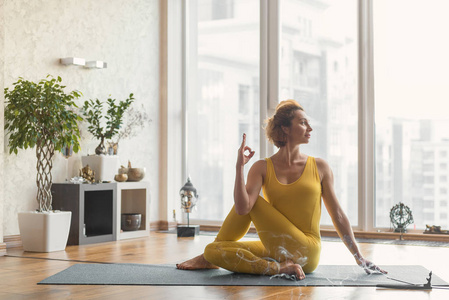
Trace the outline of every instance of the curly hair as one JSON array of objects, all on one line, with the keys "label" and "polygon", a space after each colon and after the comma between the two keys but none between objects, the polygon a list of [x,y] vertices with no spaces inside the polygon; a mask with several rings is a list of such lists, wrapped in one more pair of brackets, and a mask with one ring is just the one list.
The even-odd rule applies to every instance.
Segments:
[{"label": "curly hair", "polygon": [[269,141],[277,147],[279,148],[286,145],[286,136],[283,130],[282,131],[282,126],[289,127],[294,116],[295,110],[300,110],[304,111],[303,107],[295,100],[289,99],[280,102],[277,106],[274,115],[266,120],[265,121],[266,126],[265,129],[265,133]]}]

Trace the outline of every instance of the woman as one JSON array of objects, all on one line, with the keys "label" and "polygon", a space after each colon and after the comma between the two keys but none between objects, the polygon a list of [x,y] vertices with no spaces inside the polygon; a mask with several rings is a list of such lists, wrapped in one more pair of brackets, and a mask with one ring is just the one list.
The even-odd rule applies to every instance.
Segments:
[{"label": "woman", "polygon": [[[387,273],[364,258],[359,251],[349,222],[338,201],[333,188],[333,174],[327,162],[321,159],[308,156],[300,151],[300,145],[308,143],[311,137],[311,128],[304,109],[294,100],[285,100],[277,106],[274,116],[267,120],[266,134],[269,141],[279,148],[278,152],[269,158],[255,162],[249,171],[246,186],[244,179],[244,166],[255,153],[246,144],[246,134],[238,151],[234,192],[235,205],[225,220],[214,242],[206,246],[204,253],[176,266],[182,270],[216,268],[221,267],[234,272],[271,275],[278,274],[287,274],[296,276],[300,280],[305,278],[305,274],[313,272],[318,266],[321,248],[320,234],[321,198],[322,198],[340,237],[354,257],[358,265],[364,268],[367,273],[374,271]],[[247,232],[252,221],[261,240],[238,242]],[[264,197],[258,196],[262,188]]]}]

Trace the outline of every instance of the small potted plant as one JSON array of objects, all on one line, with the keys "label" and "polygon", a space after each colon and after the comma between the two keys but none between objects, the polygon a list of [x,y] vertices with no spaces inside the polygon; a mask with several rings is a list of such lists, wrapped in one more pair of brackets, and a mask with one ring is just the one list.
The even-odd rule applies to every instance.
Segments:
[{"label": "small potted plant", "polygon": [[[95,100],[90,99],[90,100],[84,102],[83,111],[86,120],[89,124],[88,131],[98,139],[100,140],[100,143],[94,152],[98,155],[105,154],[106,152],[104,144],[105,139],[112,139],[118,132],[123,122],[123,117],[125,112],[134,100],[132,92],[127,99],[116,104],[116,99],[108,98],[107,101],[108,107],[106,115],[103,115],[103,105],[104,103],[97,99]],[[102,118],[106,119],[105,127]]]},{"label": "small potted plant", "polygon": [[111,139],[117,134],[123,122],[123,115],[134,101],[132,92],[127,99],[116,103],[116,99],[108,98],[107,101],[107,109],[104,115],[104,103],[97,99],[85,101],[82,110],[84,116],[89,125],[88,130],[93,136],[100,140],[100,143],[95,150],[96,155],[81,156],[83,166],[89,165],[95,172],[95,182],[105,182],[112,181],[117,173],[119,162],[117,156],[105,156],[106,150],[104,145],[105,139]]},{"label": "small potted plant", "polygon": [[[68,234],[70,228],[71,212],[62,212],[56,213],[52,211],[52,196],[51,192],[52,180],[52,161],[55,151],[63,151],[67,146],[72,147],[74,152],[78,152],[80,148],[79,142],[80,134],[77,122],[83,119],[72,110],[77,107],[74,100],[82,95],[79,91],[65,92],[61,77],[55,78],[49,75],[37,83],[20,78],[17,82],[13,83],[13,89],[5,88],[4,92],[5,98],[5,130],[8,135],[9,154],[18,153],[18,149],[36,148],[37,164],[37,200],[39,207],[36,212],[19,212],[19,225],[23,247],[25,251],[49,252],[53,251],[64,250],[67,242]],[[55,233],[60,233],[62,237],[54,237]],[[48,224],[54,224],[50,228]]]}]

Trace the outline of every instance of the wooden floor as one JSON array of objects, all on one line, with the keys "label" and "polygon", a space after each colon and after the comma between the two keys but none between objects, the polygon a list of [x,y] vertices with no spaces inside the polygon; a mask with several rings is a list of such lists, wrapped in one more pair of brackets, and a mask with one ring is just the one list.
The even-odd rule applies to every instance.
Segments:
[{"label": "wooden floor", "polygon": [[[210,286],[199,287],[153,286],[79,286],[37,285],[36,283],[74,264],[82,262],[112,262],[117,263],[174,264],[199,254],[208,242],[213,240],[212,235],[178,239],[175,234],[151,232],[150,237],[144,238],[80,246],[68,246],[65,251],[49,253],[37,253],[23,252],[20,248],[8,250],[6,256],[0,257],[0,299],[184,299],[335,299],[449,299],[449,290],[415,291],[402,291],[371,288],[337,287],[218,287]],[[449,248],[414,246],[371,244],[360,244],[363,254],[378,264],[417,264],[422,265],[449,282]],[[323,242],[321,264],[354,264],[352,257],[341,242]]]}]

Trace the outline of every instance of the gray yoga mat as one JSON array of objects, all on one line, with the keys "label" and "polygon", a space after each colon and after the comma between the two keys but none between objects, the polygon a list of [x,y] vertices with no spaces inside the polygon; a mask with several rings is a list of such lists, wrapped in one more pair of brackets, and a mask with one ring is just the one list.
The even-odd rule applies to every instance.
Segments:
[{"label": "gray yoga mat", "polygon": [[[306,279],[299,281],[294,281],[282,276],[272,277],[268,276],[233,273],[223,269],[201,270],[189,271],[176,269],[174,265],[115,264],[76,264],[66,269],[45,279],[37,284],[58,285],[149,285],[172,286],[376,286],[376,284],[395,284],[399,282],[389,280],[386,276],[379,274],[367,275],[362,268],[355,265],[320,265],[313,273],[306,275]],[[424,284],[429,274],[428,270],[421,266],[415,265],[390,265],[381,267],[389,272],[388,276],[397,279],[416,284]],[[437,285],[449,285],[433,273],[432,284]]]}]

